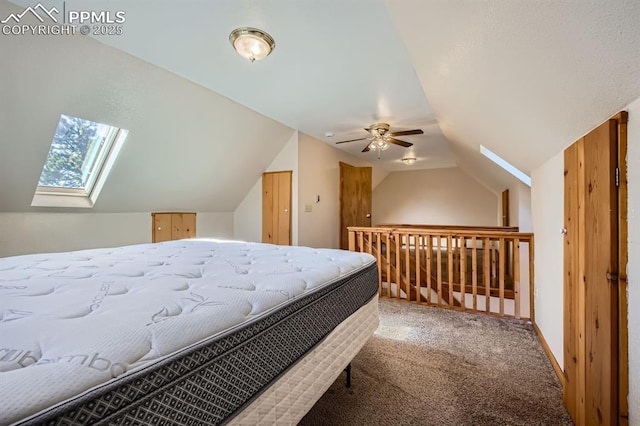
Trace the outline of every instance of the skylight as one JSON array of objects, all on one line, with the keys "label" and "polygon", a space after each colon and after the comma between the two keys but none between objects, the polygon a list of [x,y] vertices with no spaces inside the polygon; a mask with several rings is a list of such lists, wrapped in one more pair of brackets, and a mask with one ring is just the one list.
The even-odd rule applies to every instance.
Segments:
[{"label": "skylight", "polygon": [[517,178],[525,184],[531,188],[531,178],[526,174],[505,160],[482,145],[480,147],[480,152],[485,156],[491,160],[505,170]]},{"label": "skylight", "polygon": [[120,128],[66,115],[61,115],[32,202],[31,206],[68,207],[93,207],[127,135],[128,131]]}]

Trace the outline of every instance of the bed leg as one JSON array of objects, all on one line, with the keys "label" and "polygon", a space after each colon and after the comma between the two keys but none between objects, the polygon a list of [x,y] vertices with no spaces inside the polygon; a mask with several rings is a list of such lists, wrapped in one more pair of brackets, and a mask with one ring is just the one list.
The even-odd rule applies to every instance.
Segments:
[{"label": "bed leg", "polygon": [[349,363],[345,369],[346,375],[346,388],[350,388],[351,386],[351,363]]}]

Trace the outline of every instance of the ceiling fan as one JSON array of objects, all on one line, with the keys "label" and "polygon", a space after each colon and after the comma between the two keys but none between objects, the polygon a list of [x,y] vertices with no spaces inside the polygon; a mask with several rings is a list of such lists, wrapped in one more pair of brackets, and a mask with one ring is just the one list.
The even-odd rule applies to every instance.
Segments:
[{"label": "ceiling fan", "polygon": [[386,123],[376,123],[365,129],[372,136],[349,140],[336,142],[336,144],[340,144],[345,143],[363,140],[367,140],[368,142],[362,152],[367,152],[371,150],[378,150],[378,158],[380,158],[380,152],[389,148],[389,144],[393,144],[405,147],[410,147],[414,144],[394,138],[397,136],[402,136],[422,134],[425,133],[420,129],[393,132],[389,132],[390,125]]}]

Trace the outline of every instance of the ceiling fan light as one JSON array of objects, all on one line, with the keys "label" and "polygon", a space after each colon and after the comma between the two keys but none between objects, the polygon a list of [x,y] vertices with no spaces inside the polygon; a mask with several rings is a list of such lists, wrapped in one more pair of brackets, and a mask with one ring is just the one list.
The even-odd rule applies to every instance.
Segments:
[{"label": "ceiling fan light", "polygon": [[406,158],[402,158],[402,160],[401,160],[404,164],[409,166],[415,164],[416,160],[416,158],[414,157],[404,157]]},{"label": "ceiling fan light", "polygon": [[387,150],[390,146],[388,143],[382,140],[381,140],[377,142],[377,148],[382,151],[383,151]]},{"label": "ceiling fan light", "polygon": [[270,54],[275,48],[275,41],[270,35],[263,31],[255,28],[244,27],[242,28],[238,28],[232,31],[229,37],[230,42],[236,51],[243,57],[253,62],[264,58]]}]

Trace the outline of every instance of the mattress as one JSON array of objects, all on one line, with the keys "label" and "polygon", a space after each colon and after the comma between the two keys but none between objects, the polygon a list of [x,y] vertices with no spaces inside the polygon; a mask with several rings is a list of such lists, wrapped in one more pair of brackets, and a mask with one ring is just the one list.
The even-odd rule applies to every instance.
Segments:
[{"label": "mattress", "polygon": [[55,254],[22,256],[0,259],[0,423],[75,424],[97,423],[112,424],[215,424],[229,421],[249,405],[338,326],[377,293],[377,272],[373,258],[363,253],[223,241],[185,240],[162,243]]}]

